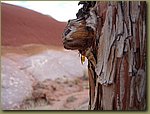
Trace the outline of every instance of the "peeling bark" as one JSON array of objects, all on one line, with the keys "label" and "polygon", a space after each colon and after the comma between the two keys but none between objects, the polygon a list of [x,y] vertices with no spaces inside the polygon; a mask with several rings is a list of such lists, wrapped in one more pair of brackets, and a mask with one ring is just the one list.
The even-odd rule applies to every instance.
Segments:
[{"label": "peeling bark", "polygon": [[146,110],[146,40],[146,1],[135,1],[99,2],[94,3],[86,1],[88,2],[83,2],[83,10],[80,9],[78,13],[77,19],[69,21],[63,36],[64,47],[67,49],[78,49],[81,54],[87,57],[88,61],[89,77],[90,92],[90,96],[89,109],[94,110]]}]

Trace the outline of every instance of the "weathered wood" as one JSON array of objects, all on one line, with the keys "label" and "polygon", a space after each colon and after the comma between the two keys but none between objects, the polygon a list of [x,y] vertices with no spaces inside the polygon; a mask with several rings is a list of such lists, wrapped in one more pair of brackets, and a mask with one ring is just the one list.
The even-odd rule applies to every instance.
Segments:
[{"label": "weathered wood", "polygon": [[[125,110],[134,109],[132,110],[144,109],[146,102],[144,101],[146,97],[142,97],[144,106],[140,105],[140,101],[141,97],[139,96],[144,96],[146,92],[145,93],[145,88],[144,88],[146,83],[145,74],[145,69],[139,70],[142,71],[140,78],[142,78],[138,83],[137,80],[139,80],[138,73],[139,69],[144,66],[145,66],[144,61],[144,56],[139,56],[142,55],[146,55],[141,53],[145,52],[144,48],[147,44],[143,43],[146,39],[146,35],[145,18],[141,18],[144,16],[142,15],[146,16],[144,11],[144,8],[146,12],[146,3],[142,2],[109,2],[107,8],[104,25],[102,26],[99,41],[97,59],[97,63],[95,71],[100,78],[100,83],[107,85],[112,83],[107,83],[110,81],[116,84],[116,96],[115,100],[116,106],[113,106],[118,110]],[[117,58],[122,58],[122,62],[118,64],[122,66],[117,66],[117,65],[112,67],[111,63],[116,64],[117,64],[116,62]],[[114,75],[110,77],[111,73],[110,71],[117,71],[118,73],[117,75],[113,74]],[[116,82],[112,81],[116,78]],[[135,78],[130,77],[135,75]],[[105,101],[104,97],[101,99]],[[144,49],[141,51],[142,47]],[[116,69],[120,69],[119,71]]]},{"label": "weathered wood", "polygon": [[[88,70],[89,78],[89,82],[90,92],[90,96],[89,109],[91,109],[91,107],[94,101],[95,92],[95,88],[94,77],[93,78],[94,74],[94,73],[92,69],[90,68]],[[91,67],[92,66],[87,66],[90,67]]]},{"label": "weathered wood", "polygon": [[85,20],[80,20],[76,19],[78,20],[73,19],[75,20],[70,20],[68,23],[67,27],[66,27],[62,37],[63,37],[63,43],[65,48],[68,49],[78,49],[82,50],[83,48],[83,50],[91,46],[91,43],[94,36],[94,31],[88,27],[86,25]]},{"label": "weathered wood", "polygon": [[68,49],[78,49],[81,54],[87,57],[88,61],[89,77],[90,92],[90,96],[89,109],[94,110],[145,110],[146,106],[146,54],[147,56],[146,49],[146,2],[142,1],[117,1],[97,2],[92,5],[91,2],[85,1],[87,2],[83,2],[83,10],[85,7],[86,11],[84,14],[80,8],[77,19],[69,21],[63,36],[64,47]]},{"label": "weathered wood", "polygon": [[107,86],[103,85],[102,88],[103,95],[102,98],[102,104],[103,110],[113,110],[113,102],[115,94],[114,87],[113,83],[112,85]]}]

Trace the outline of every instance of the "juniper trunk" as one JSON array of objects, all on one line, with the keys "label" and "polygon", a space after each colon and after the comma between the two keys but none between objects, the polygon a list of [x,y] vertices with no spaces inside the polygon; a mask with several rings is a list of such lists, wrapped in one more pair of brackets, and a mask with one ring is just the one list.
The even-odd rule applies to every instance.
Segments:
[{"label": "juniper trunk", "polygon": [[89,109],[92,110],[145,110],[146,108],[146,45],[146,2],[142,1],[134,2],[136,1],[125,1],[107,2],[105,1],[101,2],[83,1],[78,3],[84,6],[78,11],[77,15],[77,19],[72,20],[68,21],[68,24],[64,32],[63,37],[63,41],[65,49],[78,49],[82,55],[87,57],[88,61],[89,77],[90,93]]}]

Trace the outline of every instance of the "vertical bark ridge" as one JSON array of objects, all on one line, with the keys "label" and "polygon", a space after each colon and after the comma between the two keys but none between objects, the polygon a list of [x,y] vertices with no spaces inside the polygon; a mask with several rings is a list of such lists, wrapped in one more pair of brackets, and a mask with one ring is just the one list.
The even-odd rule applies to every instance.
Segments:
[{"label": "vertical bark ridge", "polygon": [[89,80],[90,92],[89,91],[90,96],[89,109],[92,110],[145,110],[146,106],[146,54],[147,56],[146,49],[147,36],[146,31],[146,1],[101,1],[97,2],[89,1],[80,2],[84,6],[77,12],[77,19],[71,20],[69,21],[65,31],[71,31],[65,34],[64,32],[63,38],[64,47],[73,50],[78,49],[81,54],[87,57],[88,61]]}]

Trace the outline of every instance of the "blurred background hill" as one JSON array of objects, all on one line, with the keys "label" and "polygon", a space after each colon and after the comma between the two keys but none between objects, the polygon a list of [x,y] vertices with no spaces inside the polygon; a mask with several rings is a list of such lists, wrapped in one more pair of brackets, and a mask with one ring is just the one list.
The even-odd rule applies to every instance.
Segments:
[{"label": "blurred background hill", "polygon": [[80,57],[77,51],[69,51],[64,49],[62,44],[61,35],[67,22],[60,22],[49,16],[18,6],[8,4],[4,3],[1,3],[1,51],[2,49],[1,58],[1,66],[2,70],[1,74],[2,88],[2,106],[3,110],[13,110],[18,109],[31,110],[74,110],[78,109],[82,110],[87,109],[88,101],[88,94],[87,69],[86,70],[87,61],[83,66],[80,61]]}]

